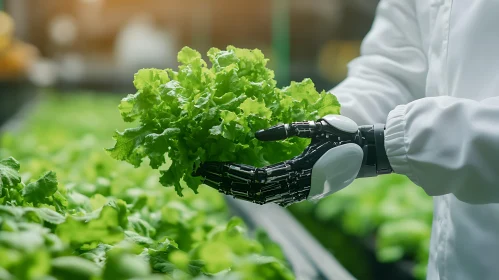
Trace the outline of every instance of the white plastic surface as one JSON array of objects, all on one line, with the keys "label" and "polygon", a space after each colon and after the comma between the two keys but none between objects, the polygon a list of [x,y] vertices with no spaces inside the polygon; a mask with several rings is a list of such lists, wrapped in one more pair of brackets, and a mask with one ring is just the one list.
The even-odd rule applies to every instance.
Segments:
[{"label": "white plastic surface", "polygon": [[339,115],[326,115],[323,119],[332,126],[344,132],[353,133],[357,132],[358,130],[358,126],[354,121],[347,117]]},{"label": "white plastic surface", "polygon": [[336,192],[351,184],[356,177],[361,167],[363,156],[363,152],[359,145],[353,144],[346,144],[329,150],[317,161],[312,170],[311,189],[307,200],[317,200]]}]

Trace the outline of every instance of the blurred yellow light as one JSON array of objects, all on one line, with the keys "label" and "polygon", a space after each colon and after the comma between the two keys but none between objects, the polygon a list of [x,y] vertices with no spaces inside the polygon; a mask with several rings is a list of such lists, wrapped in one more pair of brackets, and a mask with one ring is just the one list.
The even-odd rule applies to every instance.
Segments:
[{"label": "blurred yellow light", "polygon": [[0,80],[10,79],[22,76],[24,76],[34,62],[38,56],[38,52],[36,48],[28,44],[18,41],[12,41],[8,48],[4,49],[0,55]]},{"label": "blurred yellow light", "polygon": [[14,24],[12,19],[9,15],[4,12],[0,11],[0,52],[1,52],[7,48],[11,43],[14,30]]},{"label": "blurred yellow light", "polygon": [[317,63],[318,63],[319,70],[322,76],[331,81],[335,82],[339,82],[347,76],[348,70],[348,63],[360,55],[360,47],[361,41],[341,41],[333,40],[326,43],[320,50]]},{"label": "blurred yellow light", "polygon": [[97,3],[103,1],[101,0],[80,0],[80,2],[82,2],[86,4],[92,4]]}]

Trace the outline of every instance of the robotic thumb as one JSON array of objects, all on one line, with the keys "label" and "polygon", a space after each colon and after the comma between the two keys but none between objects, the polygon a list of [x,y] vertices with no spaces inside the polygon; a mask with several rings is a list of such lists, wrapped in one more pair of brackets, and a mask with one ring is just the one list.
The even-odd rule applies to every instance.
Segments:
[{"label": "robotic thumb", "polygon": [[312,169],[311,180],[311,188],[307,200],[318,200],[328,195],[336,192],[351,184],[356,177],[361,167],[363,159],[363,152],[360,146],[356,144],[350,143],[329,149],[315,164]]}]

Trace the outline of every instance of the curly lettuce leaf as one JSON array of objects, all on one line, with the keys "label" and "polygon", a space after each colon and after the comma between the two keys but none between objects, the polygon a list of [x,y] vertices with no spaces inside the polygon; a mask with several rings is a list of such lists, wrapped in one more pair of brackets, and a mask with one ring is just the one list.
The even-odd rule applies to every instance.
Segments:
[{"label": "curly lettuce leaf", "polygon": [[18,161],[12,157],[9,157],[9,158],[1,160],[0,163],[0,194],[2,193],[2,189],[16,186],[17,184],[21,182],[21,178],[19,173],[20,165]]},{"label": "curly lettuce leaf", "polygon": [[[288,159],[301,153],[309,142],[304,139],[290,139],[273,143],[257,141],[253,136],[256,131],[281,123],[287,123],[295,121],[315,120],[325,115],[339,113],[339,104],[334,95],[323,92],[319,93],[310,79],[306,79],[301,82],[293,82],[287,87],[280,89],[276,87],[274,72],[267,67],[267,60],[260,50],[241,49],[230,46],[225,50],[212,48],[207,53],[211,66],[204,61],[200,53],[185,46],[178,54],[179,70],[142,69],[135,74],[134,82],[137,92],[122,99],[119,108],[124,122],[138,121],[140,126],[115,133],[115,146],[107,150],[114,159],[125,161],[138,168],[146,157],[151,168],[160,170],[160,183],[165,186],[173,186],[180,196],[185,185],[196,192],[201,180],[190,176],[200,163],[206,161],[227,161],[262,166]],[[166,157],[172,158],[172,165],[166,166]]]},{"label": "curly lettuce leaf", "polygon": [[42,202],[46,198],[56,193],[58,184],[56,174],[52,171],[48,171],[40,178],[34,182],[32,182],[25,186],[22,192],[22,194],[27,202]]}]

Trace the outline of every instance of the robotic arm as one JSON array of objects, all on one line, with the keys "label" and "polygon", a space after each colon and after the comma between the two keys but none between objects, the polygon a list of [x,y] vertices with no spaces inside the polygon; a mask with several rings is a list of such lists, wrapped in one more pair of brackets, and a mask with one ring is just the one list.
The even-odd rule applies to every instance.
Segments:
[{"label": "robotic arm", "polygon": [[352,120],[346,117],[338,115],[328,115],[316,121],[300,122],[279,125],[256,132],[255,137],[261,141],[277,141],[292,137],[311,138],[311,143],[301,155],[286,161],[259,168],[247,165],[223,162],[205,162],[196,171],[194,175],[202,177],[205,184],[233,197],[259,204],[275,203],[284,207],[306,199],[318,199],[328,194],[338,191],[349,184],[356,178],[371,177],[392,172],[384,147],[384,125],[359,126]]}]

